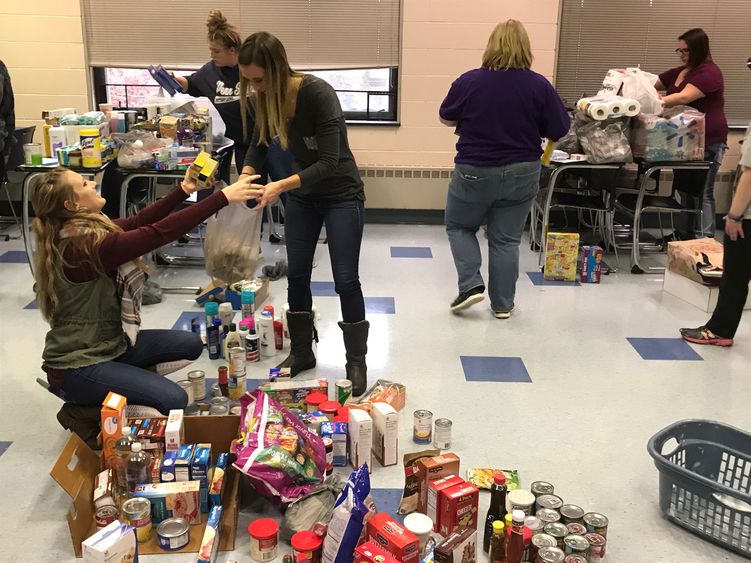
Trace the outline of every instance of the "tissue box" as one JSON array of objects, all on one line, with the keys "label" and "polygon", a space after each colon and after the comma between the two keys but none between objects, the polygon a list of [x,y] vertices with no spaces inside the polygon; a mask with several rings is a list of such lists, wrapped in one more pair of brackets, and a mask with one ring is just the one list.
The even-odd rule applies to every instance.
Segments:
[{"label": "tissue box", "polygon": [[389,466],[398,464],[397,456],[398,448],[398,413],[390,404],[377,402],[373,403],[371,413],[373,424],[373,452],[375,457],[382,466]]},{"label": "tissue box", "polygon": [[579,233],[548,233],[546,240],[546,258],[544,268],[544,279],[551,281],[576,281],[576,270],[578,254],[579,237]]},{"label": "tissue box", "polygon": [[581,273],[581,283],[600,283],[601,279],[601,266],[604,253],[603,249],[598,246],[582,246]]},{"label": "tissue box", "polygon": [[116,520],[87,539],[82,543],[83,557],[84,563],[105,563],[138,562],[138,553],[136,537],[134,528]]}]

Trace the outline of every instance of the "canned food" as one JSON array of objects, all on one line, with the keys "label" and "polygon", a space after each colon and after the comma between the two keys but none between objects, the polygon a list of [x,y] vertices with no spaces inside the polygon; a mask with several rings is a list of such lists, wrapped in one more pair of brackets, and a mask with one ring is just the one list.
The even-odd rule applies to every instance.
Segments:
[{"label": "canned food", "polygon": [[211,386],[211,395],[212,399],[215,398],[222,397],[221,387],[220,387],[219,383],[216,383]]},{"label": "canned food", "polygon": [[435,420],[435,427],[433,441],[433,446],[437,449],[441,450],[450,448],[451,446],[452,420],[445,418],[440,418]]},{"label": "canned food", "polygon": [[588,533],[584,535],[590,546],[589,555],[591,561],[598,561],[605,557],[607,540],[605,537],[597,533]]},{"label": "canned food", "polygon": [[561,514],[556,510],[547,508],[543,508],[536,511],[536,517],[542,520],[543,526],[550,523],[559,522],[561,519]]},{"label": "canned food", "polygon": [[523,511],[526,517],[532,515],[532,509],[535,499],[533,494],[528,491],[520,489],[516,489],[508,492],[506,499],[506,505],[507,513],[510,514],[517,509]]},{"label": "canned food", "polygon": [[219,404],[212,404],[209,409],[209,415],[228,415],[229,411],[228,406]]},{"label": "canned food", "polygon": [[543,547],[539,549],[537,556],[536,563],[563,563],[565,559],[565,555],[563,551],[559,548],[555,547]]},{"label": "canned food", "polygon": [[584,535],[588,533],[586,527],[582,524],[578,522],[571,522],[573,523],[566,524],[569,534],[580,535]]},{"label": "canned food", "polygon": [[557,547],[557,539],[545,533],[538,533],[531,538],[529,556],[530,560],[534,561],[537,557],[539,549],[546,547]]},{"label": "canned food", "polygon": [[206,395],[205,384],[205,372],[201,370],[195,370],[188,372],[188,379],[191,383],[193,388],[193,397],[194,401],[199,401],[204,399]]},{"label": "canned food", "polygon": [[344,406],[351,396],[352,392],[352,381],[345,379],[340,379],[335,382],[336,393],[337,401],[340,405]]},{"label": "canned food", "polygon": [[190,525],[186,519],[175,517],[166,519],[159,524],[156,531],[160,548],[167,550],[178,550],[186,546],[190,540]]},{"label": "canned food", "polygon": [[176,382],[186,393],[188,397],[188,401],[187,404],[189,405],[195,402],[195,397],[193,388],[193,384],[190,380],[184,379],[186,380],[180,380]]},{"label": "canned food", "polygon": [[543,529],[544,533],[550,535],[556,539],[557,545],[562,550],[564,546],[564,538],[568,535],[568,531],[565,525],[559,522],[556,522],[545,525]]},{"label": "canned food", "polygon": [[585,556],[577,554],[571,554],[566,556],[564,563],[588,563],[588,559]]},{"label": "canned food", "polygon": [[413,442],[420,444],[430,444],[432,440],[432,421],[433,413],[427,410],[418,410],[414,412],[413,433]]},{"label": "canned food", "polygon": [[535,505],[535,512],[545,508],[549,509],[558,510],[563,506],[563,502],[561,498],[555,495],[551,494],[547,494],[545,495],[541,495],[536,498]]},{"label": "canned food", "polygon": [[530,532],[534,535],[541,533],[545,524],[538,517],[534,516],[526,516],[524,525],[530,530]]},{"label": "canned food", "polygon": [[564,504],[559,510],[561,516],[561,520],[564,524],[568,524],[576,522],[581,522],[584,514],[584,510],[580,507],[576,505],[570,504]]},{"label": "canned food", "polygon": [[212,407],[214,405],[226,406],[228,409],[230,401],[228,397],[220,396],[216,396],[211,399],[210,405],[211,403]]},{"label": "canned food", "polygon": [[597,533],[604,537],[607,537],[607,531],[609,522],[607,517],[602,514],[593,512],[585,513],[582,519],[585,526],[586,526],[589,533]]},{"label": "canned food", "polygon": [[97,529],[103,529],[118,518],[119,513],[115,505],[106,505],[97,509],[95,513],[95,520]]},{"label": "canned food", "polygon": [[587,555],[590,547],[589,541],[584,537],[580,535],[569,535],[564,538],[564,550],[566,554],[576,554]]},{"label": "canned food", "polygon": [[554,494],[554,486],[550,483],[543,481],[536,481],[531,484],[530,489],[531,493],[537,498],[538,496],[550,494]]},{"label": "canned food", "polygon": [[143,543],[151,539],[153,530],[151,518],[151,504],[149,500],[144,498],[133,498],[124,502],[122,506],[122,514],[127,523],[135,528],[138,542]]}]

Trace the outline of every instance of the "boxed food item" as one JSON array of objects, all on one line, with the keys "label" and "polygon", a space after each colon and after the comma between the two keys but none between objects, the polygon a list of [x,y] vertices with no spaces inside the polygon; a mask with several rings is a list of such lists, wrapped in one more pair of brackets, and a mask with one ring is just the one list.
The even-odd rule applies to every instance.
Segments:
[{"label": "boxed food item", "polygon": [[170,410],[165,429],[164,435],[165,437],[165,447],[166,451],[178,451],[180,447],[184,442],[184,424],[183,409]]},{"label": "boxed food item", "polygon": [[159,124],[160,136],[164,138],[168,137],[174,139],[177,137],[177,130],[178,118],[173,116],[164,116],[160,118]]},{"label": "boxed food item", "polygon": [[195,449],[195,444],[183,444],[178,451],[175,461],[175,481],[190,481],[190,470],[191,462]]},{"label": "boxed food item", "polygon": [[114,563],[138,561],[138,545],[133,527],[116,520],[82,542],[83,558],[84,563]]},{"label": "boxed food item", "polygon": [[432,520],[434,524],[434,532],[440,532],[440,519],[442,511],[441,503],[442,499],[441,492],[446,489],[465,483],[463,479],[456,475],[449,475],[449,476],[429,482],[427,496],[427,509],[426,513]]},{"label": "boxed food item", "polygon": [[102,453],[106,467],[114,468],[115,445],[121,436],[124,419],[124,412],[127,405],[126,398],[113,392],[109,392],[102,403],[101,416]]},{"label": "boxed food item", "polygon": [[280,380],[264,382],[258,388],[287,409],[297,409],[302,411],[306,410],[305,398],[311,393],[316,392],[322,392],[328,396],[328,380],[323,378],[310,380]]},{"label": "boxed food item", "polygon": [[197,179],[196,180],[196,184],[201,188],[207,188],[211,184],[211,180],[218,167],[218,163],[216,160],[209,158],[202,167]]},{"label": "boxed food item", "polygon": [[460,527],[455,530],[434,548],[434,557],[435,563],[476,563],[476,556],[477,532],[475,529]]},{"label": "boxed food item", "polygon": [[389,466],[397,464],[398,442],[398,413],[392,406],[387,403],[377,402],[372,404],[371,415],[373,422],[373,448],[374,456],[382,466]]},{"label": "boxed food item", "polygon": [[420,558],[419,547],[419,539],[411,532],[400,525],[387,513],[378,513],[369,520],[367,526],[368,539],[403,563],[418,563]]},{"label": "boxed food item", "polygon": [[347,465],[348,459],[348,423],[344,422],[325,422],[321,424],[321,436],[327,436],[331,438],[333,442],[333,466],[338,467],[343,467]]},{"label": "boxed food item", "polygon": [[362,464],[367,463],[369,472],[372,472],[372,453],[373,431],[373,421],[369,414],[363,410],[359,409],[353,409],[349,411],[349,427],[348,425],[350,460],[351,464],[355,469],[359,468]]},{"label": "boxed food item", "polygon": [[441,506],[440,523],[440,534],[446,537],[457,528],[461,526],[476,529],[478,522],[478,513],[479,491],[474,485],[465,482],[439,492],[442,498],[438,501]]},{"label": "boxed food item", "polygon": [[604,251],[600,246],[595,245],[593,246],[586,245],[582,247],[581,270],[581,277],[580,279],[582,283],[600,283],[601,279],[601,270]]},{"label": "boxed food item", "polygon": [[164,454],[160,470],[161,482],[172,482],[176,481],[175,468],[175,464],[178,452],[174,451],[169,451]]},{"label": "boxed food item", "polygon": [[207,162],[211,159],[211,155],[205,151],[201,151],[195,158],[192,164],[188,169],[188,175],[192,180],[197,181],[202,169]]},{"label": "boxed food item", "polygon": [[94,506],[97,509],[106,506],[115,506],[114,477],[112,469],[106,469],[98,474],[96,478],[93,498]]},{"label": "boxed food item", "polygon": [[212,473],[211,482],[209,489],[209,502],[211,507],[221,505],[221,499],[224,486],[224,478],[228,463],[228,453],[220,453],[217,458],[216,465]]},{"label": "boxed food item", "polygon": [[550,281],[576,281],[576,270],[578,256],[579,238],[579,233],[556,233],[548,232],[546,239],[546,256],[544,268],[544,279]]},{"label": "boxed food item", "polygon": [[399,560],[394,557],[389,553],[381,548],[374,541],[368,541],[361,544],[356,548],[354,556],[354,563],[400,563]]},{"label": "boxed food item", "polygon": [[161,482],[161,468],[163,456],[158,454],[152,455],[152,461],[150,470],[151,478],[151,483],[157,483]]},{"label": "boxed food item", "polygon": [[216,555],[220,541],[220,524],[222,516],[222,506],[214,506],[211,510],[201,542],[197,559],[197,563],[214,563]]},{"label": "boxed food item", "polygon": [[424,513],[427,511],[427,494],[429,482],[450,475],[460,475],[460,462],[459,457],[452,453],[446,453],[441,455],[430,458],[422,458],[417,461],[417,473],[420,485],[419,486],[418,511]]},{"label": "boxed food item", "polygon": [[305,424],[310,431],[315,433],[321,436],[321,425],[324,423],[329,421],[329,418],[323,413],[319,411],[311,413],[304,413],[299,416],[300,420]]},{"label": "boxed food item", "polygon": [[209,511],[208,491],[209,485],[209,474],[211,466],[211,444],[197,444],[195,448],[190,467],[190,479],[194,481],[199,481],[200,485],[200,500],[201,512],[205,513]]},{"label": "boxed food item", "polygon": [[137,485],[132,493],[132,497],[147,498],[152,504],[152,523],[157,524],[168,518],[175,517],[182,517],[191,524],[197,524],[201,522],[200,502],[200,483],[196,481],[150,484]]}]

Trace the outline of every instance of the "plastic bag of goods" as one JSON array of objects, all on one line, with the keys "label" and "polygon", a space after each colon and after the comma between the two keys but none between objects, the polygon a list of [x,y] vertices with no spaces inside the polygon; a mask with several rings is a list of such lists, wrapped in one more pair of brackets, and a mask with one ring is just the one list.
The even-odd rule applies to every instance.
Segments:
[{"label": "plastic bag of goods", "polygon": [[627,68],[623,80],[621,91],[621,96],[638,101],[641,106],[641,112],[647,114],[658,114],[663,111],[664,105],[654,85],[658,78],[656,75],[643,71],[638,68]]},{"label": "plastic bag of goods", "polygon": [[576,127],[577,135],[583,151],[588,156],[587,161],[593,164],[618,163],[629,163],[633,161],[633,157],[629,137],[629,120],[621,118],[602,120],[594,120],[579,112],[576,117]]},{"label": "plastic bag of goods", "polygon": [[241,280],[252,278],[260,261],[260,235],[262,223],[262,214],[240,203],[233,203],[223,208],[207,221],[204,248],[206,274],[228,286]]},{"label": "plastic bag of goods", "polygon": [[370,483],[368,465],[364,464],[352,473],[343,491],[336,502],[332,518],[328,526],[328,531],[323,544],[322,563],[352,563],[353,555],[363,532],[367,517],[370,512],[366,500],[370,493]]},{"label": "plastic bag of goods", "polygon": [[277,499],[285,504],[311,492],[323,482],[326,466],[326,454],[322,439],[310,431],[299,419],[259,389],[243,396],[240,400],[242,409],[239,438],[232,443],[231,451],[237,455],[234,466],[248,477],[251,483],[258,492],[271,499]]},{"label": "plastic bag of goods", "polygon": [[129,131],[131,132],[120,134],[113,134],[112,137],[118,148],[117,157],[118,166],[122,168],[134,169],[143,168],[153,168],[154,160],[153,151],[163,148],[165,145],[163,141],[144,131]]},{"label": "plastic bag of goods", "polygon": [[285,511],[280,530],[280,538],[284,541],[289,541],[296,532],[313,529],[314,525],[319,522],[328,523],[331,519],[336,501],[340,497],[345,485],[343,478],[333,473],[320,485],[308,494],[300,497],[291,503]]},{"label": "plastic bag of goods", "polygon": [[577,135],[576,136],[575,122],[573,114],[570,114],[571,120],[569,131],[555,143],[555,148],[570,154],[577,153],[581,153],[582,151]]},{"label": "plastic bag of goods", "polygon": [[635,157],[639,157],[651,162],[703,160],[705,148],[705,118],[704,114],[688,106],[677,106],[667,110],[660,115],[640,115],[634,120],[632,138],[632,150]]}]

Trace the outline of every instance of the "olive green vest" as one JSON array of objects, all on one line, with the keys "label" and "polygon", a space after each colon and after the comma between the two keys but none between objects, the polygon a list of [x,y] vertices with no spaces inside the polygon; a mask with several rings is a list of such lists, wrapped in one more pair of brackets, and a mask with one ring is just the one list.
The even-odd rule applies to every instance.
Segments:
[{"label": "olive green vest", "polygon": [[62,369],[82,367],[115,359],[126,351],[127,343],[121,322],[121,306],[114,280],[107,276],[101,276],[91,281],[80,283],[73,283],[63,277],[57,281],[56,286],[59,302],[51,323],[51,330],[47,333],[43,357],[45,364],[51,367]]}]

